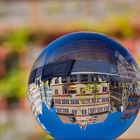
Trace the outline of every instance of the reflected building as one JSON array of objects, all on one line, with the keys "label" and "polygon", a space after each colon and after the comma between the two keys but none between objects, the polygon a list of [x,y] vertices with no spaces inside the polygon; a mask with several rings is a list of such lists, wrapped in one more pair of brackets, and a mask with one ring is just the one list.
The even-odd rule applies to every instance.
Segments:
[{"label": "reflected building", "polygon": [[124,111],[121,119],[125,120],[130,118],[134,116],[138,113],[139,109],[140,99],[139,101],[140,95],[139,93],[139,95],[135,94],[130,94],[132,95],[129,95],[127,99],[127,103],[126,107]]},{"label": "reflected building", "polygon": [[78,73],[80,74],[72,74],[71,76],[67,77],[63,77],[53,78],[52,87],[54,95],[53,97],[56,110],[56,111],[63,123],[70,124],[75,123],[73,124],[78,124],[81,126],[80,127],[84,128],[89,124],[99,123],[105,121],[110,111],[110,103],[109,84],[105,79],[103,75],[93,74],[85,74],[87,73],[82,74]]},{"label": "reflected building", "polygon": [[42,92],[41,96],[42,94],[42,100],[46,105],[48,109],[51,109],[53,106],[53,102],[52,98],[53,98],[52,86],[50,86],[49,87],[48,82],[47,82],[43,83],[41,90]]},{"label": "reflected building", "polygon": [[38,87],[36,86],[37,85],[33,83],[29,85],[28,90],[29,97],[27,98],[29,98],[29,102],[31,106],[31,109],[35,117],[36,117],[40,114],[42,114],[42,101],[40,91]]},{"label": "reflected building", "polygon": [[32,111],[36,118],[38,116],[36,115],[42,114],[42,103],[44,102],[49,110],[52,106],[52,99],[53,93],[52,95],[52,90],[51,86],[48,85],[48,82],[43,82],[42,83],[41,78],[40,76],[35,79],[35,83],[30,84],[29,88],[28,89],[29,95],[28,99],[29,97],[29,103],[30,101]]},{"label": "reflected building", "polygon": [[[136,96],[139,96],[140,92],[139,88],[139,74],[137,74],[139,70],[137,65],[134,61],[130,60],[133,58],[126,58],[120,54],[120,53],[116,51],[115,55],[117,62],[118,74],[119,72],[118,76],[111,76],[110,79],[110,87],[111,101],[111,105],[115,107],[117,111],[123,112],[123,116],[122,118],[128,118],[134,115],[135,113],[133,112],[137,112],[138,101],[135,100],[136,104],[131,102],[128,98],[132,98],[133,94],[136,94]],[[133,111],[129,108],[133,108],[134,109]],[[134,97],[138,99],[140,97]],[[128,117],[123,117],[125,116],[127,116]],[[130,115],[125,115],[128,114]],[[128,113],[125,113],[126,112]]]}]

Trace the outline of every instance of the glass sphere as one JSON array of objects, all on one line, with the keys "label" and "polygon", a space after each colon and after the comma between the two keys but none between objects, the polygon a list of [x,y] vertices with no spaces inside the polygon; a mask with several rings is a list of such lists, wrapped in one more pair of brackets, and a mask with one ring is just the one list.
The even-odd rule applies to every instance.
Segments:
[{"label": "glass sphere", "polygon": [[115,139],[125,132],[134,121],[139,111],[140,95],[140,79],[138,66],[133,58],[127,50],[114,40],[104,35],[95,33],[85,32],[78,32],[76,33],[68,34],[58,39],[47,46],[38,57],[33,65],[29,79],[28,88],[30,105],[33,113],[40,126],[48,133],[58,140],[95,140],[99,139],[110,140]]}]

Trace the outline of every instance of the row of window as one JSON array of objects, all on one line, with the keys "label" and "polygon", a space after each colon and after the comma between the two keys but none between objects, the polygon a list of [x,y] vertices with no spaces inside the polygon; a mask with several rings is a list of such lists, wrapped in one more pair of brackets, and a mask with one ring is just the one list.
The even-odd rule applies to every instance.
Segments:
[{"label": "row of window", "polygon": [[[69,94],[74,93],[76,94],[77,92],[78,91],[74,89],[72,90],[68,90],[67,87],[64,86],[63,89],[62,93],[65,94],[71,93]],[[103,86],[102,88],[102,92],[105,93],[109,90],[108,89],[107,86]],[[84,88],[80,88],[80,90],[81,94],[85,94],[86,93],[86,89]],[[56,95],[60,94],[59,93],[58,89],[56,89],[54,90],[55,94]],[[93,88],[93,90],[94,90],[94,89]]]},{"label": "row of window", "polygon": [[[90,81],[96,82],[101,81],[108,81],[108,77],[105,75],[95,75],[81,74],[80,77],[80,81],[79,82],[85,82],[89,81],[90,78]],[[78,82],[78,76],[79,75],[71,75],[70,77],[62,77],[61,83],[62,82],[63,83],[68,83],[68,78],[70,79],[70,82]],[[56,78],[55,80],[55,84],[59,84],[59,78]]]},{"label": "row of window", "polygon": [[131,97],[131,95],[128,99],[128,102],[131,102],[134,103],[132,102],[137,103],[139,102],[139,97]]},{"label": "row of window", "polygon": [[67,109],[57,108],[57,113],[61,113],[72,114],[77,115],[78,114],[87,115],[91,114],[96,113],[108,112],[110,109],[110,107],[108,106],[104,107],[96,108],[87,109],[84,109],[80,111],[78,110],[73,110]]},{"label": "row of window", "polygon": [[126,109],[130,110],[134,110],[138,109],[138,105],[129,105],[129,107],[128,105]]},{"label": "row of window", "polygon": [[101,98],[87,99],[77,99],[69,100],[65,100],[55,99],[55,103],[58,104],[81,104],[79,103],[84,104],[96,103],[109,102],[109,97],[103,97],[105,98]]},{"label": "row of window", "polygon": [[116,91],[122,92],[123,90],[127,90],[129,92],[137,92],[138,88],[133,84],[134,85],[130,85],[131,82],[127,84],[126,82],[126,84],[122,84],[122,83],[118,81],[119,82],[113,82],[112,80],[111,84],[111,88],[112,90],[118,92]]},{"label": "row of window", "polygon": [[89,111],[91,114],[96,113],[106,112],[110,110],[110,107],[109,106],[105,106],[107,107],[95,108],[89,109]]}]

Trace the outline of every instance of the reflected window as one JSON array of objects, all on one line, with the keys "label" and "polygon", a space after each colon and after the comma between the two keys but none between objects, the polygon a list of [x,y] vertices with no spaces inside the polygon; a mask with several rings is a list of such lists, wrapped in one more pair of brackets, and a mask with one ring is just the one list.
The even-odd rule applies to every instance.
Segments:
[{"label": "reflected window", "polygon": [[86,103],[89,104],[90,103],[90,99],[86,99]]},{"label": "reflected window", "polygon": [[58,95],[58,89],[55,89],[55,95]]},{"label": "reflected window", "polygon": [[86,74],[81,74],[80,77],[81,82],[87,82],[88,80],[88,75]]},{"label": "reflected window", "polygon": [[62,83],[67,83],[67,77],[62,77]]},{"label": "reflected window", "polygon": [[93,108],[89,110],[90,113],[94,113],[95,109]]},{"label": "reflected window", "polygon": [[70,82],[77,82],[77,75],[71,75],[70,78]]},{"label": "reflected window", "polygon": [[104,86],[103,85],[102,92],[106,93],[108,89],[106,88],[108,87]]},{"label": "reflected window", "polygon": [[61,100],[57,100],[59,99],[55,100],[56,105],[57,104],[61,104]]},{"label": "reflected window", "polygon": [[72,114],[76,115],[77,113],[77,111],[76,110],[72,110]]},{"label": "reflected window", "polygon": [[87,114],[87,110],[82,110],[82,115],[86,115]]},{"label": "reflected window", "polygon": [[79,100],[75,99],[76,100],[71,100],[71,104],[79,104]]},{"label": "reflected window", "polygon": [[101,81],[107,81],[107,79],[105,75],[101,75],[101,77],[100,75]]},{"label": "reflected window", "polygon": [[58,108],[57,109],[57,113],[62,113],[62,109]]},{"label": "reflected window", "polygon": [[55,80],[55,84],[58,84],[59,82],[59,78],[56,78]]},{"label": "reflected window", "polygon": [[65,87],[63,87],[63,94],[67,94],[67,88]]},{"label": "reflected window", "polygon": [[97,108],[96,111],[98,113],[102,112],[103,108]]},{"label": "reflected window", "polygon": [[98,82],[98,76],[96,75],[92,75],[91,78],[92,81],[94,82]]},{"label": "reflected window", "polygon": [[86,100],[85,99],[81,99],[83,100],[80,100],[82,104],[86,104]]},{"label": "reflected window", "polygon": [[62,100],[62,104],[69,104],[69,100]]},{"label": "reflected window", "polygon": [[70,111],[67,109],[63,109],[63,113],[68,113]]}]

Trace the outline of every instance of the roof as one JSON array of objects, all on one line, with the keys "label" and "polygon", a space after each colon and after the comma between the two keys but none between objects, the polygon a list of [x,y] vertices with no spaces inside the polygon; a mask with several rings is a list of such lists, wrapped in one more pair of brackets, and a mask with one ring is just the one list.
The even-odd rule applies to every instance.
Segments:
[{"label": "roof", "polygon": [[30,83],[34,82],[37,77],[41,76],[41,80],[45,81],[54,77],[65,76],[69,76],[71,73],[76,72],[88,72],[105,73],[109,73],[113,74],[112,72],[112,68],[114,68],[115,75],[117,72],[117,66],[112,64],[108,62],[89,60],[69,60],[67,61],[61,61],[53,63],[49,63],[48,65],[44,65],[44,67],[40,67],[32,71],[29,79],[29,83]]}]

